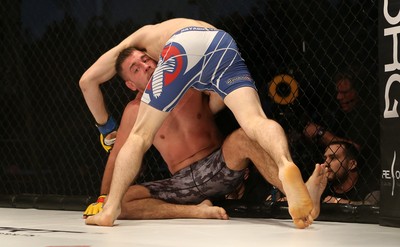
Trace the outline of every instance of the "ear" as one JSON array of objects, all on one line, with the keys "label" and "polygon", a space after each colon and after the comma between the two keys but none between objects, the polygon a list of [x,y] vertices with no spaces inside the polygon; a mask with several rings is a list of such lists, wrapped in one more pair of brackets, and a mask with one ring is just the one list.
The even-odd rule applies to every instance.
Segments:
[{"label": "ear", "polygon": [[349,165],[349,170],[353,170],[357,168],[357,164],[358,165],[356,160],[355,159],[351,159],[353,160],[350,160]]},{"label": "ear", "polygon": [[125,85],[130,89],[133,91],[137,91],[137,87],[135,86],[133,82],[129,81],[125,81]]}]

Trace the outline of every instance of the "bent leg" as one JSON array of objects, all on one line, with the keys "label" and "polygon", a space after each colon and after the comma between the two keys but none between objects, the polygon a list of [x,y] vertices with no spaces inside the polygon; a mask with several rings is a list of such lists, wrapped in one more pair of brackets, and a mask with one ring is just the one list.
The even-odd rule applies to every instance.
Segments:
[{"label": "bent leg", "polygon": [[162,200],[151,198],[150,192],[146,187],[139,185],[134,185],[129,188],[122,202],[121,213],[118,219],[162,219],[185,218],[217,219],[223,219],[225,220],[229,218],[226,212],[223,208],[212,205],[211,201],[206,200],[199,204],[195,205],[185,205],[168,203]]},{"label": "bent leg", "polygon": [[293,162],[290,154],[286,137],[284,131],[280,125],[276,122],[267,118],[261,107],[260,101],[256,91],[252,88],[248,87],[242,87],[232,92],[225,97],[224,101],[234,114],[239,124],[250,139],[258,143],[271,158],[277,166],[279,171],[278,176],[288,200],[289,212],[297,228],[304,228],[310,225],[313,220],[311,214],[313,207],[313,203],[306,187],[302,179],[301,174],[298,168]]},{"label": "bent leg", "polygon": [[[285,193],[281,180],[279,178],[279,170],[277,165],[268,154],[262,148],[257,142],[253,141],[244,133],[243,129],[238,129],[226,138],[223,145],[224,158],[229,168],[234,170],[238,170],[242,169],[248,165],[248,160],[251,160],[263,177],[270,183],[276,187],[282,192]],[[326,171],[326,167],[317,163],[314,171],[306,183],[307,189],[311,197],[313,204],[313,209],[311,213],[312,218],[315,219],[319,216],[321,196],[327,184]]]},{"label": "bent leg", "polygon": [[241,170],[247,167],[249,163],[249,159],[255,166],[260,173],[268,182],[276,187],[283,192],[283,187],[281,182],[278,177],[279,170],[277,165],[258,143],[250,139],[243,130],[244,129],[239,128],[227,137],[224,142],[222,148],[225,161],[229,169],[236,170]]}]

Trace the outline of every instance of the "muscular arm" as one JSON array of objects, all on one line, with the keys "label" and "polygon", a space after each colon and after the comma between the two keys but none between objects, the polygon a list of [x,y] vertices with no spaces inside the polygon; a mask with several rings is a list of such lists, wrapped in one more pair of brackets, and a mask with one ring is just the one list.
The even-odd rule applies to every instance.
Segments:
[{"label": "muscular arm", "polygon": [[213,27],[209,24],[204,22],[181,18],[177,19],[173,19],[157,24],[144,26],[136,31],[116,46],[101,56],[83,75],[80,80],[79,84],[83,93],[86,102],[97,123],[101,124],[106,122],[108,117],[103,98],[99,85],[111,79],[116,74],[115,67],[115,61],[121,51],[126,48],[130,47],[134,47],[139,50],[146,52],[152,59],[157,60],[166,42],[176,30],[189,26],[198,26]]},{"label": "muscular arm", "polygon": [[[322,135],[319,140],[322,144],[326,146],[327,145],[333,141],[345,141],[351,143],[357,147],[358,150],[362,147],[360,145],[349,139],[347,139],[337,136],[333,133],[328,130],[325,130]],[[303,131],[304,136],[310,139],[316,138],[319,128],[321,128],[322,127],[312,122],[309,122],[306,126]]]},{"label": "muscular arm", "polygon": [[112,150],[108,158],[104,172],[101,187],[101,194],[108,194],[110,189],[111,182],[112,176],[114,170],[115,162],[117,156],[121,148],[126,141],[128,137],[130,132],[134,125],[136,120],[139,107],[140,98],[138,95],[135,100],[131,101],[126,107],[122,116],[119,129],[117,135],[116,141]]},{"label": "muscular arm", "polygon": [[117,58],[119,54],[122,50],[131,46],[138,47],[140,48],[141,45],[140,38],[143,34],[143,30],[146,30],[147,26],[145,26],[132,34],[116,46],[105,53],[83,74],[79,82],[79,85],[84,96],[86,102],[89,108],[97,123],[102,124],[106,122],[108,118],[108,114],[105,106],[104,101],[103,95],[100,89],[100,85],[106,82],[112,78],[116,74],[115,67],[115,63]]}]

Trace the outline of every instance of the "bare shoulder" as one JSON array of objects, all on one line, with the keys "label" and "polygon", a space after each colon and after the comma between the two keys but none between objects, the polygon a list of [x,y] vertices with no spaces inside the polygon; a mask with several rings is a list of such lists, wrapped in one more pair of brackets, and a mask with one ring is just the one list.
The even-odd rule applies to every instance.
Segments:
[{"label": "bare shoulder", "polygon": [[141,95],[142,94],[138,93],[135,98],[136,99],[131,100],[126,106],[124,112],[124,114],[127,113],[137,112],[139,108],[141,100]]}]

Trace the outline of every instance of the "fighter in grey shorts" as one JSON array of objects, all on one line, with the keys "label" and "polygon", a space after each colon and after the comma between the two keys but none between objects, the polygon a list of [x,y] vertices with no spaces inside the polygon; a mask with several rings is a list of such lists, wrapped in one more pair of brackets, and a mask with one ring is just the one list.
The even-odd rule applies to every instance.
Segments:
[{"label": "fighter in grey shorts", "polygon": [[240,171],[236,171],[232,170],[227,167],[222,154],[221,149],[219,149],[202,160],[198,161],[187,167],[179,171],[170,178],[168,179],[144,183],[141,185],[149,189],[153,198],[159,199],[167,202],[181,204],[197,204],[205,200],[226,195],[233,191],[243,181],[244,175],[244,170]]}]

